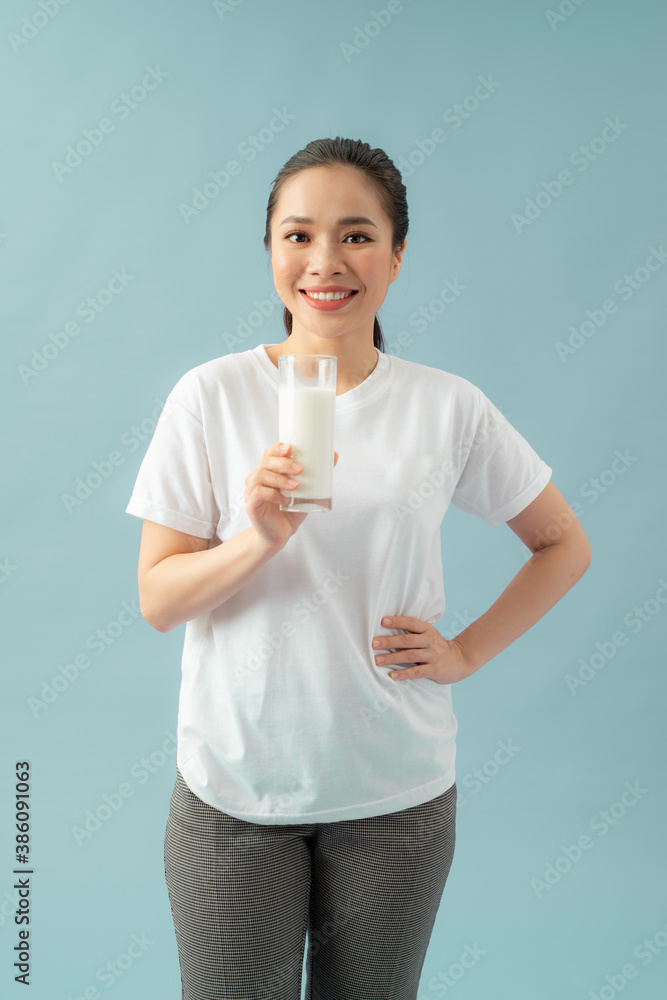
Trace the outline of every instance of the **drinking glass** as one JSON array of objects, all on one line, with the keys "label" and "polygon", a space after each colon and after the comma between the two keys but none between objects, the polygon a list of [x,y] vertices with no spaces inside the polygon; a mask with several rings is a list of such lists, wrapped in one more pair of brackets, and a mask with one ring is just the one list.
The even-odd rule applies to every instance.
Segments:
[{"label": "drinking glass", "polygon": [[303,469],[297,475],[299,486],[288,491],[290,499],[280,505],[281,511],[331,511],[332,505],[334,454],[334,428],[337,370],[336,356],[301,354],[281,354],[279,359],[279,441],[291,444],[293,460],[302,463]]}]

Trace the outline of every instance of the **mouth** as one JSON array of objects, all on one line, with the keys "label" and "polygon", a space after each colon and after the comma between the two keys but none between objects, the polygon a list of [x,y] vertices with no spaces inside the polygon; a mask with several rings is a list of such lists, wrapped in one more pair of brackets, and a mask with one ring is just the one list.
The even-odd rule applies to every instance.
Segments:
[{"label": "mouth", "polygon": [[[348,293],[328,293],[322,298],[316,298],[308,294],[306,290],[300,289],[300,293],[310,306],[320,311],[334,311],[345,307],[357,294],[357,290],[352,290]],[[342,295],[341,299],[333,296]]]}]

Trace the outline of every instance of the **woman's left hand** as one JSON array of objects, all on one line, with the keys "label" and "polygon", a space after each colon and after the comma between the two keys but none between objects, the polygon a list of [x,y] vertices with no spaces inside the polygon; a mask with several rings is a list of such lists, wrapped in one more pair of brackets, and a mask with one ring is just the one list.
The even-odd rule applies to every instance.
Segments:
[{"label": "woman's left hand", "polygon": [[[467,661],[463,647],[457,639],[446,640],[431,623],[412,616],[393,616],[381,619],[384,626],[408,630],[406,634],[376,636],[373,640],[373,648],[377,650],[375,657],[377,665],[388,666],[395,663],[415,663],[413,667],[403,668],[388,675],[393,680],[413,679],[425,677],[442,684],[449,684],[462,680],[474,673],[476,668]],[[388,648],[400,649],[400,652],[390,653],[382,652]]]}]

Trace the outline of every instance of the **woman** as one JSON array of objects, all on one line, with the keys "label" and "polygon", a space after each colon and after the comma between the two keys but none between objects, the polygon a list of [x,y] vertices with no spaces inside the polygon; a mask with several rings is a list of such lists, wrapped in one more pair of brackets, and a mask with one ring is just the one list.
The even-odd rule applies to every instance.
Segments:
[{"label": "woman", "polygon": [[[550,480],[551,470],[478,388],[460,376],[385,354],[377,313],[401,268],[408,226],[406,192],[398,171],[382,150],[339,137],[311,142],[280,170],[269,197],[265,237],[288,336],[283,342],[229,354],[189,370],[172,389],[139,472],[128,512],[144,519],[138,573],[141,614],[161,633],[187,622],[179,703],[177,771],[165,838],[165,867],[185,998],[260,997],[299,1000],[307,928],[307,998],[413,1000],[456,843],[455,719],[450,686],[470,676],[538,621],[581,577],[590,562],[590,546],[572,510]],[[277,442],[278,358],[283,353],[328,354],[337,358],[333,510],[313,515],[279,510],[299,480],[289,442]],[[504,521],[533,553],[491,608],[452,640],[446,641],[434,627],[445,611],[439,525],[450,502],[495,526]],[[323,307],[317,292],[342,292],[339,305]]]}]

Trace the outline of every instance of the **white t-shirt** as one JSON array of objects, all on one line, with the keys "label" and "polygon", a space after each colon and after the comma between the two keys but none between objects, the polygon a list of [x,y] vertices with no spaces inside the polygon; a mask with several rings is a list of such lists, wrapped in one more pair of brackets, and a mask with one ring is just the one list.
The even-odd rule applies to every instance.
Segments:
[{"label": "white t-shirt", "polygon": [[[360,385],[336,397],[334,446],[340,457],[333,473],[333,510],[310,513],[284,547],[257,571],[253,579],[218,608],[186,623],[179,706],[177,764],[188,786],[201,800],[238,818],[265,824],[330,822],[385,814],[423,803],[445,792],[454,784],[457,722],[452,710],[451,687],[426,678],[394,682],[387,674],[410,664],[376,665],[372,637],[407,631],[380,625],[386,615],[411,615],[433,624],[445,611],[440,526],[449,502],[494,526],[519,514],[547,486],[552,470],[480,390],[461,376],[379,352],[376,367]],[[269,445],[278,441],[278,370],[262,345],[218,358],[189,370],[171,390],[140,468],[126,512],[220,544],[252,525],[245,508],[245,480]]]}]

